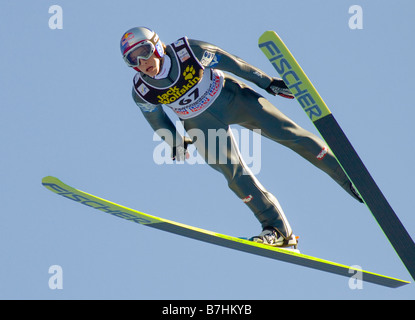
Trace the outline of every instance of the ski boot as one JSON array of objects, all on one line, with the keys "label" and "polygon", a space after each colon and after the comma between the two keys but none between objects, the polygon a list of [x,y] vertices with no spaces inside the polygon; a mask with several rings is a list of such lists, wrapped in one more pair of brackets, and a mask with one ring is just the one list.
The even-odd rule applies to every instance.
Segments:
[{"label": "ski boot", "polygon": [[255,236],[249,239],[251,241],[268,245],[281,248],[292,247],[297,250],[298,242],[298,237],[297,237],[293,234],[287,239],[280,235],[276,229],[272,227],[265,227],[261,234],[257,236]]}]

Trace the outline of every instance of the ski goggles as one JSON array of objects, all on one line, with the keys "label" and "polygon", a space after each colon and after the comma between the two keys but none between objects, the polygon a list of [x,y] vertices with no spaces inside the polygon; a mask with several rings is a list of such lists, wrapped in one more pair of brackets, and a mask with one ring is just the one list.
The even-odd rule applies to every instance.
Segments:
[{"label": "ski goggles", "polygon": [[145,41],[141,43],[140,43],[132,48],[124,55],[124,59],[127,64],[131,67],[138,67],[140,63],[140,59],[146,60],[150,58],[153,54],[155,50],[155,47],[153,43],[149,41]]}]

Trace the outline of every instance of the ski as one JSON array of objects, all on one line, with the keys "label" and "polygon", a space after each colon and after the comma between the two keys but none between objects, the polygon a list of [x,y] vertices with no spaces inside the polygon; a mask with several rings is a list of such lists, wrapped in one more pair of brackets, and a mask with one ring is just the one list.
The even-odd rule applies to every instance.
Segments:
[{"label": "ski", "polygon": [[391,244],[414,280],[415,278],[415,244],[411,237],[382,193],[331,112],[315,88],[289,50],[279,36],[273,31],[267,31],[259,38],[259,47],[280,75],[330,148],[345,172],[356,188]]},{"label": "ski", "polygon": [[359,274],[358,278],[363,281],[392,288],[396,288],[410,283],[409,282],[362,270],[333,262],[302,254],[286,249],[276,248],[257,243],[244,239],[230,236],[198,228],[143,213],[103,199],[79,190],[67,185],[55,177],[49,176],[42,179],[42,184],[51,191],[59,195],[79,203],[115,216],[143,225],[175,234],[209,243],[228,248],[248,253],[294,264],[327,272],[351,278]]}]

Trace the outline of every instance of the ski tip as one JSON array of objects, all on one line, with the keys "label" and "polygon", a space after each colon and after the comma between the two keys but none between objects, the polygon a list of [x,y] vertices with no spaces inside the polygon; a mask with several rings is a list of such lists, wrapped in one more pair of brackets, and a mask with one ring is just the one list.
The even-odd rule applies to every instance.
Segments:
[{"label": "ski tip", "polygon": [[276,33],[276,32],[272,30],[268,30],[264,32],[263,35],[265,34],[272,33]]},{"label": "ski tip", "polygon": [[57,179],[55,177],[51,176],[46,176],[42,178],[42,184],[47,182],[53,179]]},{"label": "ski tip", "polygon": [[263,33],[260,38],[260,40],[265,37],[269,36],[270,35],[276,35],[278,34],[274,31],[272,30],[268,30],[264,32]]},{"label": "ski tip", "polygon": [[51,176],[46,176],[42,178],[42,185],[43,185],[54,183],[62,183],[58,178]]}]

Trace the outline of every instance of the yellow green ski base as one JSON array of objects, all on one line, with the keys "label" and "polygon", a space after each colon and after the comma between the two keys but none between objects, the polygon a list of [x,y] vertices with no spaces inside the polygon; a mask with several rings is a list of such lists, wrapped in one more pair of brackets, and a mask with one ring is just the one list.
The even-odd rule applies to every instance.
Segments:
[{"label": "yellow green ski base", "polygon": [[353,268],[348,266],[306,255],[283,249],[270,247],[247,240],[217,233],[146,214],[123,206],[100,198],[74,188],[67,185],[55,177],[48,176],[42,179],[42,184],[51,191],[57,194],[79,203],[124,219],[150,227],[198,240],[233,249],[290,263],[348,277],[350,277],[359,272],[363,281],[372,283],[392,288],[396,288],[410,283],[409,282],[366,271]]},{"label": "yellow green ski base", "polygon": [[282,78],[325,141],[335,156],[338,162],[357,190],[391,244],[411,275],[415,280],[415,243],[406,229],[386,199],[335,118],[313,85],[296,60],[277,33],[273,31],[265,31],[258,41],[259,47]]}]

